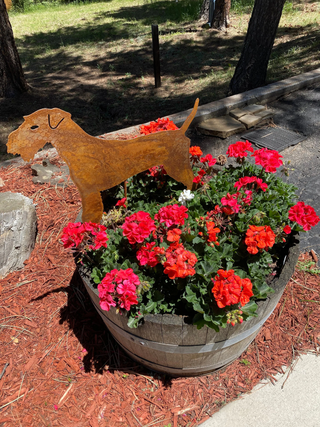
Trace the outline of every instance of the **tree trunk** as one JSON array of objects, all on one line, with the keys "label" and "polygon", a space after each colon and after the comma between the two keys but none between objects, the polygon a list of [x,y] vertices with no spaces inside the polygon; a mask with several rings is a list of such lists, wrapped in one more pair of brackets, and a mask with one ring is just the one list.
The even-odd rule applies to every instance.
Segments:
[{"label": "tree trunk", "polygon": [[4,0],[0,0],[0,98],[3,97],[10,98],[28,90],[28,86],[25,80],[19,56],[16,47],[11,26],[5,4]]},{"label": "tree trunk", "polygon": [[255,0],[254,6],[240,59],[238,63],[233,77],[230,83],[230,87],[232,94],[242,93],[242,92],[259,87],[264,85],[266,81],[267,69],[270,56],[282,12],[285,0]]},{"label": "tree trunk", "polygon": [[200,19],[205,21],[209,23],[210,27],[222,30],[229,26],[229,13],[231,5],[231,0],[203,0],[200,15]]}]

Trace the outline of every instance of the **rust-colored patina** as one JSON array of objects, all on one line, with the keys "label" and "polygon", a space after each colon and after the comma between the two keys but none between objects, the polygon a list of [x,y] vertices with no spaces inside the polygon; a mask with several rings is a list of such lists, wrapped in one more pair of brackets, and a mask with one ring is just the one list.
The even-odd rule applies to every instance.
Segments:
[{"label": "rust-colored patina", "polygon": [[24,117],[25,121],[18,129],[10,134],[7,145],[8,152],[14,154],[20,154],[25,161],[30,161],[41,147],[49,142],[56,148],[59,154],[69,167],[71,177],[80,192],[83,210],[82,217],[83,222],[93,221],[99,224],[103,211],[103,205],[100,192],[119,184],[132,176],[158,165],[163,165],[167,173],[176,180],[183,183],[187,188],[191,190],[194,176],[190,165],[189,156],[190,141],[185,134],[197,111],[199,100],[197,99],[192,111],[180,129],[172,131],[164,131],[147,135],[124,141],[118,140],[105,140],[88,135],[71,118],[71,114],[57,108],[39,110],[28,116]]}]

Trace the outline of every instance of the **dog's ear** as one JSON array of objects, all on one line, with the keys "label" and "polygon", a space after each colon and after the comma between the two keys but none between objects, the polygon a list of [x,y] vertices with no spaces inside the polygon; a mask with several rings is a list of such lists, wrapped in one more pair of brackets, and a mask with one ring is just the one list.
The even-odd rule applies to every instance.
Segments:
[{"label": "dog's ear", "polygon": [[57,129],[59,126],[63,121],[71,118],[71,114],[57,108],[53,108],[53,109],[48,110],[48,124],[51,129]]}]

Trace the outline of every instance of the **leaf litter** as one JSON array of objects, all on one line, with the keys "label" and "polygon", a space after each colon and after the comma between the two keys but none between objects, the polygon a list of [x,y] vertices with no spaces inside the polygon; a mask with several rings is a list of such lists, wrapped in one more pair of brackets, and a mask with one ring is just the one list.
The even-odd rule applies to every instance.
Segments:
[{"label": "leaf litter", "polygon": [[[316,266],[315,252],[300,254],[299,265],[307,265],[308,269],[297,268],[276,308],[246,352],[230,365],[207,375],[189,378],[174,378],[153,372],[133,361],[115,342],[94,308],[76,272],[73,256],[65,251],[59,240],[62,229],[69,222],[74,222],[81,207],[80,195],[70,180],[63,188],[47,184],[33,184],[31,166],[40,159],[29,164],[9,166],[0,170],[0,177],[4,183],[0,192],[18,192],[33,199],[36,204],[38,231],[35,247],[22,270],[8,274],[0,283],[0,425],[4,427],[49,425],[54,426],[79,427],[115,426],[146,427],[167,425],[189,427],[198,426],[226,404],[249,392],[262,380],[276,381],[276,374],[286,372],[288,377],[300,355],[306,352],[319,352],[320,340],[320,315],[319,274],[312,274],[312,260]],[[57,157],[54,162],[59,165],[60,161]]]}]

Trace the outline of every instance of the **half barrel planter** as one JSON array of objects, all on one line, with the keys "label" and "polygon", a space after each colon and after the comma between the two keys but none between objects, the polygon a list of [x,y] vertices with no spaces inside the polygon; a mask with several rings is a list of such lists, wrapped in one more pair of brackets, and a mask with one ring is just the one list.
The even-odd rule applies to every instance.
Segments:
[{"label": "half barrel planter", "polygon": [[219,333],[206,326],[199,330],[196,326],[185,323],[183,316],[171,315],[149,315],[145,317],[144,323],[137,328],[133,329],[127,326],[127,319],[125,315],[117,314],[113,306],[109,312],[100,309],[98,292],[89,275],[82,267],[78,267],[79,274],[96,309],[111,333],[120,346],[136,361],[153,370],[173,376],[192,376],[201,375],[223,367],[237,359],[248,347],[259,332],[263,325],[272,313],[280,299],[294,271],[299,255],[299,242],[297,236],[293,236],[287,253],[284,257],[284,263],[279,274],[274,277],[270,285],[275,291],[267,299],[257,301],[258,308],[257,312],[258,316],[235,326],[228,325],[226,329],[220,328]]}]

